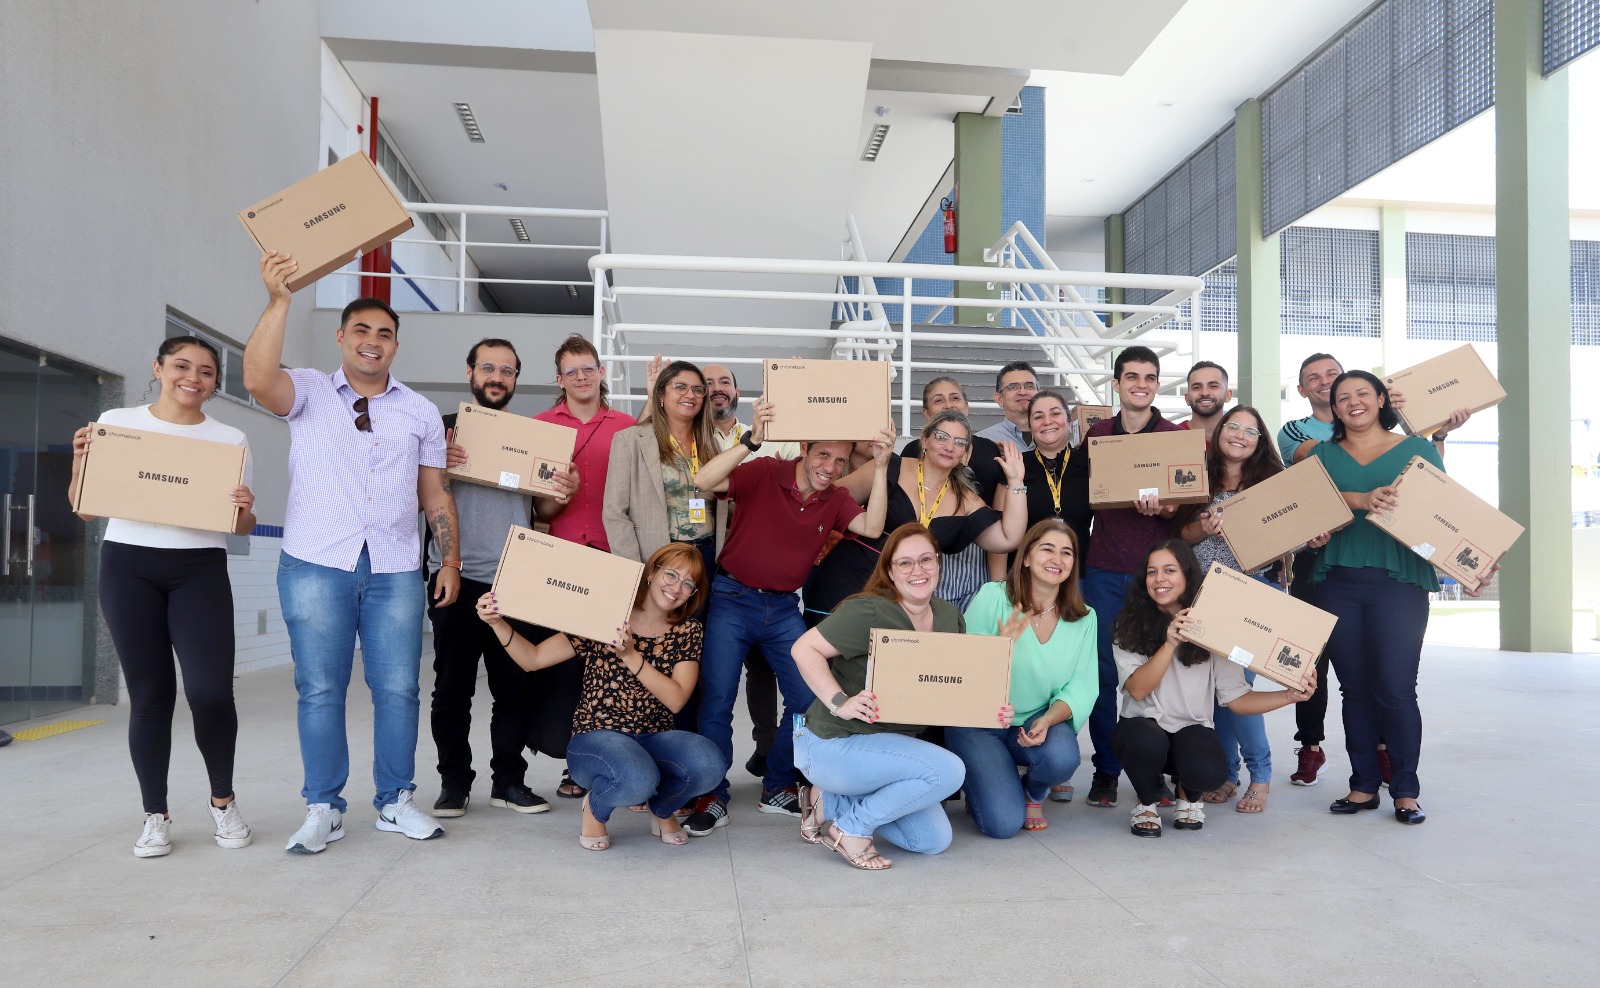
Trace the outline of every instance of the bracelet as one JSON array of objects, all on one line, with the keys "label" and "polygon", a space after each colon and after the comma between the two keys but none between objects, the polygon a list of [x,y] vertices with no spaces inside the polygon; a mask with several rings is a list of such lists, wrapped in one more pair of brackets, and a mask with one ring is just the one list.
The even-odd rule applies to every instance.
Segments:
[{"label": "bracelet", "polygon": [[458,560],[445,560],[441,562],[441,567],[450,567],[455,569],[459,572],[462,568],[462,563]]},{"label": "bracelet", "polygon": [[1016,486],[1010,488],[1010,493],[1019,494],[1024,494],[1029,490],[1026,484],[1022,485]]},{"label": "bracelet", "polygon": [[[510,633],[506,641],[499,644],[503,649],[507,648],[516,635],[515,630],[508,625],[508,630]],[[496,640],[498,641],[497,635]]]},{"label": "bracelet", "polygon": [[646,664],[646,660],[641,653],[641,661],[637,669],[633,670],[633,674],[637,679],[642,676],[642,671]]}]

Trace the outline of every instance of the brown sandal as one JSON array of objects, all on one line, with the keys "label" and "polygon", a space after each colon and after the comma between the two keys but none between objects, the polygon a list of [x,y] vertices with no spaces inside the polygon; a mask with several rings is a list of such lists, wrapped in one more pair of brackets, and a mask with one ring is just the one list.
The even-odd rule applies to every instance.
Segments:
[{"label": "brown sandal", "polygon": [[1204,793],[1202,798],[1205,803],[1219,804],[1231,799],[1238,789],[1237,783],[1227,780],[1223,785],[1214,790]]},{"label": "brown sandal", "polygon": [[800,829],[800,839],[813,844],[823,844],[823,830],[826,823],[824,812],[823,793],[817,786],[800,786],[798,795],[801,812]]},{"label": "brown sandal", "polygon": [[1270,791],[1270,784],[1252,782],[1237,803],[1235,808],[1238,813],[1262,813],[1266,807],[1268,795]]},{"label": "brown sandal", "polygon": [[884,871],[892,867],[892,861],[879,853],[869,838],[864,849],[854,853],[845,848],[843,841],[845,836],[835,823],[828,823],[827,834],[821,838],[822,844],[832,850],[837,851],[852,868],[867,871]]}]

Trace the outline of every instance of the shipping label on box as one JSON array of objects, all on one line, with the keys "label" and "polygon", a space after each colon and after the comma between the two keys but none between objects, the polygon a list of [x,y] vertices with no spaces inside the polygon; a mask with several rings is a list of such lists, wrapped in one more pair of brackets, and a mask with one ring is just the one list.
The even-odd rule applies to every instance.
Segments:
[{"label": "shipping label on box", "polygon": [[1421,363],[1385,376],[1385,384],[1392,391],[1399,391],[1405,395],[1404,409],[1397,409],[1407,430],[1416,435],[1426,435],[1444,425],[1455,410],[1466,407],[1475,412],[1498,404],[1506,398],[1506,392],[1490,372],[1474,347],[1468,344]]},{"label": "shipping label on box", "polygon": [[1190,612],[1191,623],[1182,637],[1288,688],[1302,691],[1312,673],[1337,621],[1335,616],[1224,565],[1214,562],[1205,576]]},{"label": "shipping label on box", "polygon": [[468,462],[447,471],[452,477],[469,482],[532,494],[549,495],[558,492],[554,477],[571,464],[577,431],[573,428],[463,401],[457,414],[454,441],[467,452]]},{"label": "shipping label on box", "polygon": [[513,525],[509,532],[492,588],[504,616],[609,644],[616,639],[617,631],[630,616],[643,569],[640,562]]},{"label": "shipping label on box", "polygon": [[1178,430],[1128,435],[1091,437],[1086,440],[1090,459],[1090,505],[1097,509],[1130,507],[1145,493],[1155,494],[1163,504],[1203,503],[1210,500],[1209,480],[1205,465],[1205,436],[1203,430]]},{"label": "shipping label on box", "polygon": [[238,521],[238,506],[233,503],[233,489],[242,484],[247,447],[198,439],[90,422],[91,443],[70,498],[74,511],[84,514],[231,534]]},{"label": "shipping label on box", "polygon": [[1412,458],[1393,484],[1398,490],[1397,506],[1392,511],[1368,513],[1369,520],[1468,590],[1477,590],[1493,567],[1525,531],[1522,525],[1502,513],[1419,455]]},{"label": "shipping label on box", "polygon": [[373,251],[413,227],[412,217],[369,158],[357,152],[238,213],[240,220],[264,254],[269,251],[292,255],[299,266],[286,283],[293,292],[352,261],[360,253]]},{"label": "shipping label on box", "polygon": [[764,362],[764,397],[772,403],[774,416],[767,429],[766,440],[783,441],[871,440],[890,424],[890,364],[882,360],[815,360],[769,359]]},{"label": "shipping label on box", "polygon": [[876,696],[881,721],[894,724],[969,727],[996,727],[999,709],[1009,702],[1010,671],[1012,640],[1007,637],[872,628],[866,688]]},{"label": "shipping label on box", "polygon": [[1074,445],[1080,443],[1094,424],[1110,416],[1113,411],[1112,407],[1107,405],[1101,405],[1079,404],[1073,408],[1071,415],[1072,427],[1072,441]]},{"label": "shipping label on box", "polygon": [[1340,529],[1353,521],[1353,514],[1317,457],[1310,457],[1284,471],[1235,495],[1218,507],[1224,519],[1222,534],[1242,570],[1248,572],[1262,567],[1320,534]]}]

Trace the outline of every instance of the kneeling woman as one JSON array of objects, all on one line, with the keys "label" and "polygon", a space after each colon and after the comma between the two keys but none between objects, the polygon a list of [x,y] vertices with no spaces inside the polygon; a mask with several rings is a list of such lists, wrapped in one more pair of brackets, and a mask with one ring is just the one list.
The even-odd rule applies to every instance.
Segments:
[{"label": "kneeling woman", "polygon": [[1253,691],[1244,679],[1242,667],[1179,637],[1190,621],[1189,608],[1198,592],[1202,574],[1193,550],[1179,539],[1159,543],[1146,554],[1143,581],[1135,580],[1113,627],[1113,651],[1124,696],[1119,723],[1113,733],[1113,747],[1140,800],[1134,811],[1131,828],[1136,837],[1160,837],[1161,823],[1157,806],[1164,773],[1172,775],[1177,791],[1175,828],[1201,830],[1204,818],[1201,794],[1216,788],[1227,778],[1226,758],[1213,726],[1214,704],[1220,704],[1237,714],[1260,714],[1308,699],[1316,685],[1310,682],[1308,691]]},{"label": "kneeling woman", "polygon": [[991,837],[1009,838],[1021,830],[1045,830],[1042,802],[1053,786],[1067,782],[1081,763],[1077,736],[1098,696],[1097,617],[1084,603],[1078,588],[1078,541],[1074,530],[1059,518],[1049,518],[1028,529],[1007,581],[983,585],[965,613],[969,633],[1007,636],[1013,639],[1010,697],[1019,728],[947,728],[946,744],[965,764],[967,806],[980,830]]},{"label": "kneeling woman", "polygon": [[689,616],[697,611],[706,579],[700,552],[690,543],[670,543],[656,550],[646,563],[633,610],[616,643],[610,644],[558,634],[536,645],[519,636],[501,616],[492,591],[478,601],[478,616],[489,624],[513,660],[528,672],[546,668],[579,656],[585,661],[582,686],[567,752],[568,767],[575,781],[591,791],[585,799],[580,845],[600,852],[610,847],[606,825],[615,807],[648,803],[653,832],[666,844],[681,845],[688,841],[673,813],[690,798],[711,788],[728,768],[716,746],[701,736],[673,729],[673,714],[685,704],[697,682],[704,627]]},{"label": "kneeling woman", "polygon": [[[952,830],[940,801],[962,786],[964,771],[960,759],[949,751],[914,737],[924,726],[880,723],[875,696],[864,689],[873,628],[961,633],[965,622],[955,607],[933,595],[940,576],[940,554],[925,526],[910,522],[891,532],[863,591],[840,602],[828,617],[797,640],[791,652],[799,671],[818,699],[795,725],[795,766],[814,784],[802,792],[801,836],[837,850],[851,866],[864,870],[884,870],[892,864],[873,847],[875,833],[905,850],[935,855],[949,846]],[[998,710],[998,725],[1010,725],[1010,706]]]}]

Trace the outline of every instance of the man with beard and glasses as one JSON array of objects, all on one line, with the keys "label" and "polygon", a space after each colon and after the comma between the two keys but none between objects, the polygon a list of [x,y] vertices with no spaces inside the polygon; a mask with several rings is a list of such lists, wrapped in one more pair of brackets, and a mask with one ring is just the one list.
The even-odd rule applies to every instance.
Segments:
[{"label": "man with beard and glasses", "polygon": [[1217,426],[1228,403],[1233,398],[1233,392],[1229,385],[1229,374],[1223,367],[1215,362],[1202,360],[1196,363],[1188,373],[1184,399],[1192,413],[1191,418],[1180,426],[1185,429],[1204,429],[1208,449],[1212,443]]},{"label": "man with beard and glasses", "polygon": [[[547,812],[550,804],[524,784],[528,765],[522,754],[533,716],[533,674],[521,670],[476,613],[477,600],[491,588],[509,527],[532,524],[535,498],[522,492],[463,482],[454,486],[460,535],[461,592],[453,603],[432,605],[428,611],[434,628],[435,678],[430,715],[432,733],[437,749],[441,787],[432,811],[436,817],[459,817],[466,813],[475,776],[469,739],[472,701],[481,657],[492,699],[490,723],[491,757],[490,805],[528,814]],[[475,405],[502,411],[514,396],[521,365],[512,343],[501,339],[483,339],[467,355],[467,379]],[[578,483],[570,468],[555,477],[562,490],[558,496],[537,498],[541,515],[564,507]],[[443,416],[453,467],[471,453],[453,444],[457,414]],[[429,543],[430,580],[437,580],[442,564],[437,544]],[[519,630],[532,641],[539,636],[525,625]]]}]

